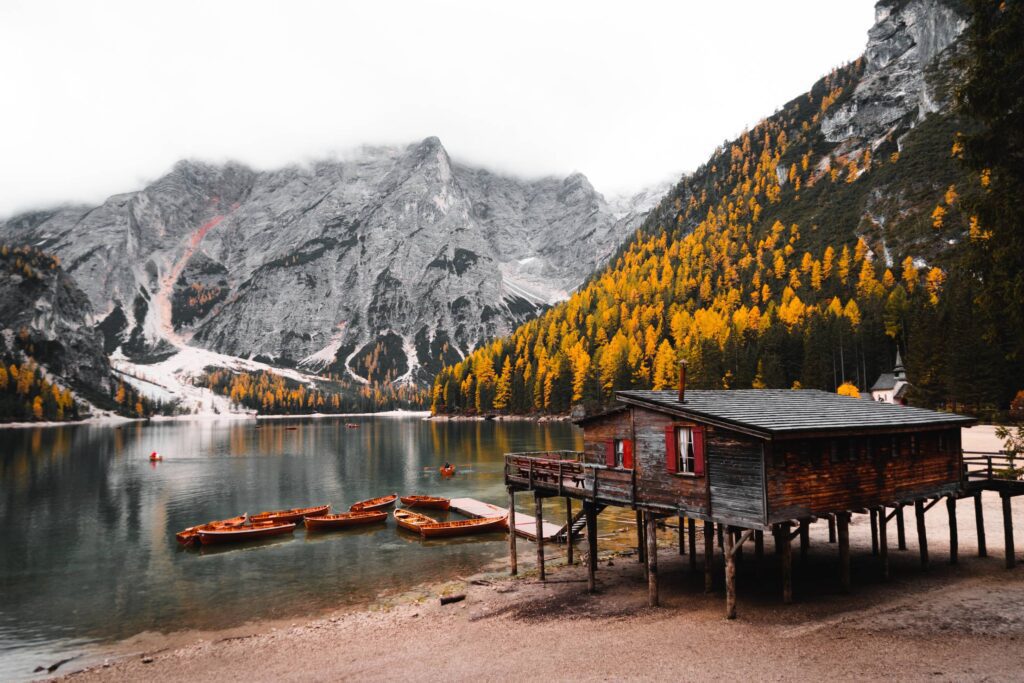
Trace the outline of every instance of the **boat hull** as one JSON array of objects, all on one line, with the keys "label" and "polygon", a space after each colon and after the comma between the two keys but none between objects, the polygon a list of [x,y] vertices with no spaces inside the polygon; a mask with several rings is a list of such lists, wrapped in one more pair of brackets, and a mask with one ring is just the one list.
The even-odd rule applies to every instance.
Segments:
[{"label": "boat hull", "polygon": [[311,531],[340,529],[386,521],[387,513],[383,511],[363,511],[361,512],[351,512],[315,517],[308,517],[304,520],[306,528]]},{"label": "boat hull", "polygon": [[292,533],[296,527],[296,523],[272,523],[264,525],[250,526],[220,530],[202,530],[198,532],[200,542],[204,545],[209,545],[245,542]]},{"label": "boat hull", "polygon": [[391,494],[391,495],[373,499],[358,502],[352,505],[349,510],[351,512],[381,510],[386,509],[392,506],[398,498],[397,494]]},{"label": "boat hull", "polygon": [[433,509],[446,510],[450,510],[450,499],[444,498],[425,496],[409,496],[401,498],[401,502],[408,507],[428,508]]},{"label": "boat hull", "polygon": [[460,536],[504,530],[506,526],[506,516],[433,523],[420,526],[418,531],[426,538],[439,538]]},{"label": "boat hull", "polygon": [[258,514],[251,517],[250,521],[254,523],[265,522],[288,523],[300,523],[307,517],[316,517],[324,515],[328,513],[330,509],[330,505],[323,505],[304,508],[264,512]]},{"label": "boat hull", "polygon": [[209,530],[223,528],[231,528],[243,526],[247,521],[247,515],[243,514],[236,517],[225,520],[214,521],[199,525],[187,528],[176,534],[176,539],[178,543],[185,546],[189,546],[198,542],[198,532],[201,530]]},{"label": "boat hull", "polygon": [[437,520],[408,510],[400,509],[394,511],[394,515],[396,522],[399,527],[412,532],[419,533],[420,527],[424,525],[437,523]]}]

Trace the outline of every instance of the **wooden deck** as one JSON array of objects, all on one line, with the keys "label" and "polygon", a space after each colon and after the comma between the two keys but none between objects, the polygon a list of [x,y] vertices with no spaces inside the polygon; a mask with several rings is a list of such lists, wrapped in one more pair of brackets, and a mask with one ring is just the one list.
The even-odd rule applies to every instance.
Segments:
[{"label": "wooden deck", "polygon": [[[476,518],[503,515],[507,514],[507,508],[497,506],[472,498],[455,498],[450,501],[450,509],[458,513],[471,518]],[[516,532],[518,536],[531,540],[536,540],[536,518],[516,510]],[[562,532],[563,527],[544,521],[542,527],[545,541],[553,540]]]}]

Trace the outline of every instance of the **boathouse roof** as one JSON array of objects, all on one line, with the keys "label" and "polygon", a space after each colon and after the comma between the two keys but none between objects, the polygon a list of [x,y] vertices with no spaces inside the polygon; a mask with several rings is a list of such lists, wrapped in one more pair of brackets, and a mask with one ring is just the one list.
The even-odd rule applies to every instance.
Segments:
[{"label": "boathouse roof", "polygon": [[745,390],[686,390],[684,403],[679,403],[677,391],[620,391],[615,394],[620,401],[767,438],[775,436],[795,436],[823,432],[898,431],[972,425],[975,419],[959,415],[849,397],[818,390],[749,389]]}]

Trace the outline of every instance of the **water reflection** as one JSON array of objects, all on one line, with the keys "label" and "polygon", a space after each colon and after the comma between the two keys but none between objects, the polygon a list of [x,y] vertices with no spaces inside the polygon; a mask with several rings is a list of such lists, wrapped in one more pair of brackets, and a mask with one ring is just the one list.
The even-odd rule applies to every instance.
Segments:
[{"label": "water reflection", "polygon": [[[0,455],[0,522],[5,530],[0,558],[0,680],[25,674],[8,670],[26,648],[53,653],[74,639],[103,640],[127,637],[143,631],[227,627],[255,618],[284,616],[366,599],[383,591],[470,572],[506,551],[502,534],[490,534],[459,541],[428,541],[398,533],[393,520],[362,529],[275,538],[253,545],[182,552],[174,541],[173,532],[199,522],[270,509],[325,503],[344,511],[351,502],[391,492],[477,497],[495,502],[504,501],[502,452],[580,447],[579,437],[568,424],[496,423],[435,423],[414,419],[362,418],[359,429],[346,429],[342,420],[143,424],[4,431]],[[459,466],[456,476],[442,479],[437,469],[447,460]],[[149,463],[147,455],[154,450],[165,456],[163,462]]]}]

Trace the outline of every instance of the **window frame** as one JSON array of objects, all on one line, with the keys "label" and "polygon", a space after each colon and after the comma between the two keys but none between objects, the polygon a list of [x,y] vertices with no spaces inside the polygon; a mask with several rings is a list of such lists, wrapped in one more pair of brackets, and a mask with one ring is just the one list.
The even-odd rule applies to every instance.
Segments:
[{"label": "window frame", "polygon": [[[674,431],[676,446],[676,474],[684,476],[696,477],[696,455],[693,435],[694,433],[694,427],[689,425],[678,425],[674,427]],[[681,440],[681,436],[684,431],[688,434],[685,451]]]}]

